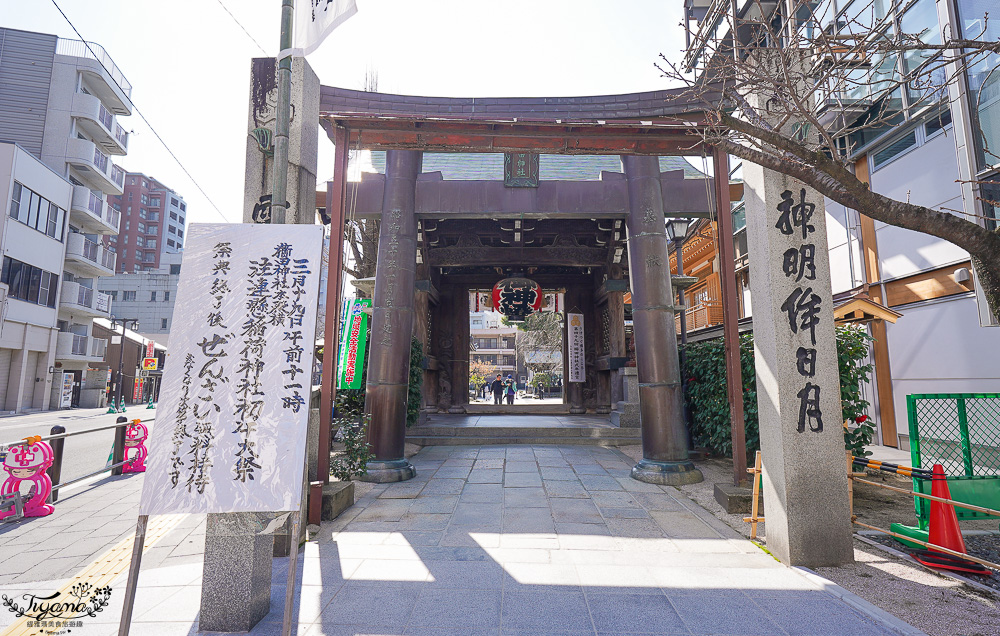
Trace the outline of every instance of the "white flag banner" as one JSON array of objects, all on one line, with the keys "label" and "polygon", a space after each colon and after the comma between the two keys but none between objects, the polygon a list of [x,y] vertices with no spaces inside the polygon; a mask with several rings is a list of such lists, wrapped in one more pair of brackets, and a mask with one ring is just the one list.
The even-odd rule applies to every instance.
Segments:
[{"label": "white flag banner", "polygon": [[575,313],[567,313],[567,340],[569,368],[569,382],[585,382],[585,351],[583,314]]},{"label": "white flag banner", "polygon": [[357,12],[356,0],[298,0],[294,16],[293,48],[279,53],[279,59],[289,55],[305,56],[317,49],[327,36],[332,31]]},{"label": "white flag banner", "polygon": [[323,238],[319,225],[194,224],[190,228],[179,280],[169,350],[155,422],[150,428],[140,514],[298,511],[304,468]]}]

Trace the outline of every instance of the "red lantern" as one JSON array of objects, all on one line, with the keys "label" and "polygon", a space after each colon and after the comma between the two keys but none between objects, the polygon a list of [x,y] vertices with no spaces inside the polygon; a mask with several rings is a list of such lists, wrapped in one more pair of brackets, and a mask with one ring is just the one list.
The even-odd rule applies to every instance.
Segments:
[{"label": "red lantern", "polygon": [[524,320],[526,316],[537,311],[541,308],[543,297],[542,288],[535,282],[526,278],[516,277],[500,280],[494,287],[492,293],[493,310],[504,314],[510,321],[519,322]]}]

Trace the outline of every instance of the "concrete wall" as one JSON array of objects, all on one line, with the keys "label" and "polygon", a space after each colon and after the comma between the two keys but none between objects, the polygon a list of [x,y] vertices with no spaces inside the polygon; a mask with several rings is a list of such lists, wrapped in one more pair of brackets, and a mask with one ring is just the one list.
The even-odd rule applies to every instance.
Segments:
[{"label": "concrete wall", "polygon": [[896,323],[887,325],[888,344],[891,358],[895,410],[900,434],[906,434],[906,395],[920,393],[1000,392],[1000,329],[980,327],[975,295],[967,294],[957,298],[916,304],[895,309],[904,314]]},{"label": "concrete wall", "polygon": [[[939,207],[962,211],[961,187],[956,182],[959,178],[954,138],[949,129],[947,134],[940,134],[928,140],[924,144],[905,153],[871,174],[871,184],[874,191],[899,200],[908,201],[933,208]],[[911,274],[967,259],[969,254],[953,244],[932,236],[895,227],[875,221],[882,279],[887,280],[907,276]]]},{"label": "concrete wall", "polygon": [[57,36],[0,28],[0,140],[17,142],[36,157],[41,155],[50,82],[57,40]]}]

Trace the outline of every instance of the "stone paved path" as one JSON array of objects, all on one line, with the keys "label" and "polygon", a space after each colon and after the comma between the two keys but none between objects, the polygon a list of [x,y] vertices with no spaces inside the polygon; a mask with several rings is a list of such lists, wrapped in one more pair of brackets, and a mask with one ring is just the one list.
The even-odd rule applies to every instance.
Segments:
[{"label": "stone paved path", "polygon": [[[849,634],[863,636],[920,633],[880,621],[848,604],[800,572],[783,566],[676,491],[630,480],[630,462],[614,449],[576,446],[427,447],[412,459],[419,473],[413,481],[374,487],[338,520],[324,524],[319,540],[306,545],[299,577],[301,588],[296,605],[300,633],[312,636],[467,636],[628,635],[632,634],[809,635]],[[177,531],[178,546],[166,539],[145,555],[131,634],[175,636],[196,634],[202,565],[197,530]],[[250,634],[279,635],[288,559],[274,559],[271,612]],[[121,606],[118,594],[106,611],[72,635],[114,635]]]}]

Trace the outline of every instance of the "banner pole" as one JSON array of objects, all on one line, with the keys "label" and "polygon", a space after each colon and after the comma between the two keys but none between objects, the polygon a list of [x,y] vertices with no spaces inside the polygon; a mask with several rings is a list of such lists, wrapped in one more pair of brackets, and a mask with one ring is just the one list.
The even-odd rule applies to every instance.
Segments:
[{"label": "banner pole", "polygon": [[140,567],[148,520],[148,515],[138,515],[135,537],[126,586],[123,610],[119,628],[118,636],[128,636],[133,609]]}]

